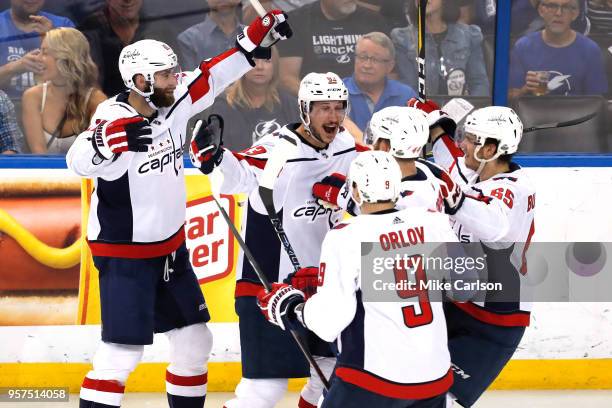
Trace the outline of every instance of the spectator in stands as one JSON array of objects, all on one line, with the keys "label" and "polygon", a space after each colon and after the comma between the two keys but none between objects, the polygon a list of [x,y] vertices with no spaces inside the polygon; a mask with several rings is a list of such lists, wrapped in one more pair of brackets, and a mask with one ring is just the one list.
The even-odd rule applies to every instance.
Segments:
[{"label": "spectator in stands", "polygon": [[[589,0],[587,12],[592,25],[589,37],[598,44],[604,56],[605,71],[607,75],[608,85],[607,99],[612,99],[612,87],[609,85],[612,84],[612,0]],[[610,126],[612,126],[612,121],[609,121]]]},{"label": "spectator in stands", "polygon": [[77,27],[86,18],[93,13],[103,8],[105,4],[105,0],[45,0],[45,6],[46,10],[51,13],[67,17],[74,22]]},{"label": "spectator in stands", "polygon": [[596,34],[605,34],[612,35],[612,0],[588,0],[587,5],[587,14],[591,23],[591,33]]},{"label": "spectator in stands", "polygon": [[4,91],[0,90],[0,154],[12,154],[20,152],[19,144],[23,142],[23,136],[17,123],[14,106],[8,95]]},{"label": "spectator in stands", "polygon": [[165,20],[159,20],[148,22],[141,19],[143,0],[106,0],[105,7],[89,16],[79,27],[90,42],[92,58],[98,67],[103,92],[108,95],[114,95],[125,89],[123,81],[117,68],[119,55],[124,46],[143,39],[154,39],[164,42],[176,50],[176,43],[172,28]]},{"label": "spectator in stands", "polygon": [[344,77],[352,74],[352,66],[356,42],[362,35],[374,31],[389,33],[381,15],[356,5],[355,0],[320,0],[295,10],[289,14],[290,21],[299,21],[294,27],[293,39],[279,43],[279,49],[281,57],[281,67],[280,74],[282,85],[293,94],[297,96],[300,80],[305,74],[311,72],[326,72],[330,71]]},{"label": "spectator in stands", "polygon": [[224,147],[233,151],[238,151],[248,148],[265,135],[276,131],[286,124],[299,121],[299,112],[295,98],[279,87],[279,61],[278,52],[273,47],[271,59],[255,59],[256,66],[239,80],[230,86],[222,97],[218,98],[210,109],[210,113],[222,115],[225,124],[223,141]]},{"label": "spectator in stands", "polygon": [[73,22],[66,18],[41,11],[45,0],[11,0],[11,7],[0,14],[0,86],[12,100],[20,100],[23,92],[28,88],[35,85],[35,76],[41,73],[42,67],[39,48],[41,43],[41,36],[54,27],[74,27]]},{"label": "spectator in stands", "polygon": [[[539,31],[543,28],[544,24],[538,13],[537,6],[538,0],[512,0],[511,11],[511,35],[515,38],[531,32]],[[485,35],[494,35],[495,31],[496,9],[496,0],[475,0],[475,14],[474,23],[478,25]],[[587,34],[589,30],[589,23],[586,17],[585,8],[585,0],[579,0],[580,6],[580,13],[578,17],[572,24],[572,28],[581,33]]]},{"label": "spectator in stands", "polygon": [[380,14],[386,21],[388,27],[403,27],[408,23],[406,14],[405,13],[405,6],[403,1],[393,0],[356,0],[356,3],[360,6]]},{"label": "spectator in stands", "polygon": [[73,28],[59,28],[48,31],[41,45],[41,56],[43,67],[41,78],[43,83],[28,89],[23,96],[23,124],[27,142],[32,153],[39,154],[55,153],[65,154],[78,135],[88,127],[92,115],[99,103],[107,98],[97,87],[97,68],[91,59],[88,41],[81,32]]},{"label": "spectator in stands", "polygon": [[[430,95],[461,95],[484,96],[489,95],[489,81],[487,76],[482,47],[483,37],[479,27],[474,25],[467,25],[458,22],[459,12],[459,4],[450,0],[429,0],[427,8],[426,21],[426,92]],[[399,80],[417,90],[418,82],[417,52],[418,36],[417,24],[410,24],[409,26],[392,30],[391,37],[396,49],[396,64]],[[407,2],[410,21],[417,22],[417,9],[414,1]]]},{"label": "spectator in stands", "polygon": [[356,46],[354,72],[352,76],[343,80],[349,92],[350,108],[349,115],[352,120],[363,132],[373,113],[390,106],[404,106],[412,98],[417,96],[413,89],[402,83],[388,78],[395,64],[395,49],[390,39],[386,34],[379,32],[371,32],[360,38]]},{"label": "spectator in stands", "polygon": [[240,22],[240,16],[241,0],[208,0],[210,10],[203,22],[190,27],[178,36],[178,40],[182,57],[182,65],[184,69],[191,70],[198,66],[202,58],[212,57],[220,54],[226,50],[233,47],[236,40],[236,35],[242,30],[243,26]]},{"label": "spectator in stands", "polygon": [[[287,13],[295,9],[311,3],[317,0],[260,0],[260,2],[266,11],[269,11],[273,9],[278,9],[282,10]],[[247,24],[257,17],[257,14],[250,3],[248,1],[244,3],[243,10],[243,16],[242,21]]]},{"label": "spectator in stands", "polygon": [[524,95],[540,95],[544,94],[561,95],[601,95],[607,93],[608,87],[601,50],[596,43],[571,28],[571,24],[579,15],[579,0],[543,0],[538,2],[538,11],[545,24],[544,30],[532,33],[520,38],[512,49],[509,84],[509,97],[514,98]]}]

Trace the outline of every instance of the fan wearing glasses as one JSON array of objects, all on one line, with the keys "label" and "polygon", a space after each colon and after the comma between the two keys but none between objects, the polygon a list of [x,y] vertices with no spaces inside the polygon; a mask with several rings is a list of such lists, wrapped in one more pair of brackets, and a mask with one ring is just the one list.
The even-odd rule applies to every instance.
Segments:
[{"label": "fan wearing glasses", "polygon": [[360,38],[356,44],[354,69],[353,76],[342,79],[348,89],[351,108],[349,114],[350,119],[363,131],[374,113],[386,107],[393,106],[405,106],[408,100],[417,96],[412,87],[388,78],[395,65],[395,48],[390,38],[382,32],[371,32]]},{"label": "fan wearing glasses", "polygon": [[535,5],[540,16],[544,22],[544,30],[525,35],[519,39],[512,50],[510,72],[510,97],[514,98],[525,95],[599,95],[607,93],[608,87],[601,50],[595,42],[572,29],[571,24],[579,17],[580,11],[579,0],[539,0]]}]

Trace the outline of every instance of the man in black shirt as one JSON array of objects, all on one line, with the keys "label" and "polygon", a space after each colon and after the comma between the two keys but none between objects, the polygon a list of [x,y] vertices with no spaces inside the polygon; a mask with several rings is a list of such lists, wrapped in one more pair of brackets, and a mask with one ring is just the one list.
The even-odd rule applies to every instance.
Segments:
[{"label": "man in black shirt", "polygon": [[[116,0],[106,0],[105,7],[90,15],[78,28],[85,34],[90,44],[92,57],[99,70],[99,76],[103,92],[107,95],[114,95],[126,89],[117,67],[120,53],[125,46],[143,39],[153,39],[164,42],[174,49],[178,49],[175,39],[176,35],[168,23],[163,20],[159,20],[148,22],[142,20],[142,12],[143,0],[120,1]],[[186,67],[191,70],[196,67]]]},{"label": "man in black shirt", "polygon": [[301,78],[308,72],[324,72],[331,71],[342,77],[350,76],[353,70],[355,46],[359,38],[364,34],[374,31],[383,32],[389,34],[390,27],[386,26],[384,20],[379,14],[358,6],[354,0],[319,0],[289,13],[289,18],[293,21],[300,21],[294,32],[292,39],[278,45],[281,57],[281,80],[284,87],[296,96]]}]

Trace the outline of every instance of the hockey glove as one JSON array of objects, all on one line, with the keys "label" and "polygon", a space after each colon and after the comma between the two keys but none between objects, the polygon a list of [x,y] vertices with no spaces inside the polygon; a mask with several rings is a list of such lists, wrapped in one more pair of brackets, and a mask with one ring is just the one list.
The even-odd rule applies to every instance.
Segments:
[{"label": "hockey glove", "polygon": [[224,122],[221,116],[214,114],[209,116],[206,126],[203,120],[198,120],[195,125],[192,135],[192,140],[190,144],[189,153],[190,159],[195,168],[199,168],[201,172],[208,175],[213,171],[214,167],[221,163],[224,150],[222,147],[223,143],[222,137],[223,135]]},{"label": "hockey glove", "polygon": [[444,132],[454,138],[454,136],[457,126],[456,122],[446,113],[440,109],[438,104],[431,100],[426,100],[424,103],[415,98],[413,98],[408,101],[408,106],[417,108],[427,113],[427,117],[430,129],[431,130],[439,126]]},{"label": "hockey glove", "polygon": [[126,118],[121,118],[110,122],[103,120],[99,121],[93,131],[92,144],[98,156],[106,160],[112,159],[114,155],[127,151],[140,152],[146,152],[152,143],[152,137],[143,137],[152,134],[152,130],[147,119],[141,116]]},{"label": "hockey glove", "polygon": [[317,292],[318,283],[319,267],[306,267],[300,269],[297,271],[290,274],[284,281],[286,283],[303,292],[306,300],[313,296]]},{"label": "hockey glove", "polygon": [[438,166],[429,166],[430,169],[439,182],[440,186],[440,190],[443,200],[444,198],[445,213],[451,215],[455,214],[461,207],[465,198],[465,195],[458,184],[453,181],[448,172]]},{"label": "hockey glove", "polygon": [[237,39],[237,44],[240,49],[247,54],[251,54],[257,47],[261,47],[266,48],[270,47],[280,40],[286,40],[292,36],[292,31],[287,21],[288,16],[280,10],[275,9],[269,12],[263,17],[258,17],[248,26],[243,29],[243,32],[238,34]]},{"label": "hockey glove", "polygon": [[262,288],[257,295],[257,301],[260,308],[266,319],[270,322],[280,327],[281,329],[286,330],[286,324],[291,325],[295,323],[297,319],[295,311],[296,306],[306,300],[303,292],[289,285],[282,283],[273,283],[271,292],[266,292]]},{"label": "hockey glove", "polygon": [[339,173],[332,173],[331,175],[324,177],[321,181],[314,184],[312,190],[313,195],[317,200],[319,204],[327,208],[338,208],[347,209],[350,198],[349,189],[344,175]]}]

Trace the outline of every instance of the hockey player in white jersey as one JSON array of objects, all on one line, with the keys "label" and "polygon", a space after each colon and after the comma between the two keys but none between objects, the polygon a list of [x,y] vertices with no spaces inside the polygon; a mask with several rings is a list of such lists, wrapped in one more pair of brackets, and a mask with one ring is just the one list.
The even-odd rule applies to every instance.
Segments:
[{"label": "hockey player in white jersey", "polygon": [[[420,158],[423,149],[429,138],[429,127],[426,114],[418,108],[394,106],[385,108],[373,114],[365,133],[366,143],[372,146],[374,150],[381,150],[389,152],[394,156],[399,165],[402,172],[402,185],[397,207],[402,208],[421,206],[438,211],[443,211],[444,207],[441,189],[447,187],[443,181],[445,170],[433,163]],[[313,185],[313,195],[328,206],[345,208],[353,214],[357,212],[349,194],[345,176],[336,172]]]},{"label": "hockey player in white jersey", "polygon": [[429,138],[429,127],[426,114],[417,108],[399,106],[386,108],[374,113],[366,130],[367,143],[372,145],[375,150],[388,151],[394,156],[402,171],[402,183],[398,208],[421,206],[443,212],[443,201],[440,191],[441,180],[439,174],[445,170],[426,160],[420,159],[423,149]]},{"label": "hockey player in white jersey", "polygon": [[[416,233],[418,243],[431,242],[457,242],[445,214],[418,207],[400,210],[394,207],[400,192],[401,174],[398,164],[389,153],[381,151],[368,151],[360,154],[352,163],[348,175],[352,197],[360,207],[360,214],[337,226],[327,234],[322,246],[319,273],[319,289],[306,303],[301,291],[287,284],[275,283],[269,294],[261,290],[258,296],[263,314],[272,323],[284,328],[298,321],[324,339],[330,341],[337,340],[339,355],[334,377],[321,406],[325,408],[379,407],[383,408],[428,407],[445,407],[445,395],[453,380],[447,343],[442,302],[430,302],[426,289],[404,294],[392,302],[374,301],[367,299],[368,288],[362,285],[368,281],[367,275],[374,276],[374,269],[362,270],[361,249],[363,242],[382,242],[392,235]],[[415,275],[418,282],[426,280],[424,269],[416,267]]]},{"label": "hockey player in white jersey", "polygon": [[95,265],[99,272],[102,330],[102,342],[93,359],[93,368],[84,379],[80,395],[80,408],[120,406],[126,381],[142,357],[144,345],[153,343],[153,332],[166,332],[170,342],[169,364],[165,376],[168,402],[172,408],[194,408],[204,406],[207,384],[207,363],[212,344],[212,335],[206,324],[209,314],[196,277],[189,263],[184,230],[186,197],[183,168],[184,133],[188,119],[212,104],[215,97],[254,66],[253,53],[291,35],[285,14],[275,9],[262,18],[258,18],[237,37],[236,47],[203,62],[192,72],[176,73],[177,56],[167,44],[153,40],[142,40],[125,47],[120,54],[119,69],[127,90],[99,105],[87,130],[79,135],[67,154],[68,167],[77,174],[94,180],[88,224],[87,237]]},{"label": "hockey player in white jersey", "polygon": [[[451,392],[463,407],[471,407],[496,377],[513,354],[529,324],[531,304],[520,290],[521,283],[527,273],[526,253],[534,232],[535,189],[522,168],[512,161],[512,156],[517,150],[522,137],[523,127],[521,120],[511,108],[493,106],[476,110],[467,117],[463,129],[463,139],[458,147],[453,140],[454,123],[435,103],[428,101],[424,104],[412,99],[409,103],[429,113],[434,159],[451,173],[447,191],[456,193],[447,195],[445,205],[454,223],[454,229],[461,242],[480,242],[487,257],[488,281],[503,283],[503,293],[486,292],[485,302],[446,303],[445,309],[449,331],[449,347],[454,367],[457,372]],[[457,188],[460,183],[464,192]]]},{"label": "hockey player in white jersey", "polygon": [[[342,211],[326,208],[317,203],[311,192],[312,183],[337,170],[346,173],[352,160],[361,148],[342,126],[348,107],[348,91],[338,76],[333,73],[309,73],[301,82],[298,97],[301,122],[286,125],[279,131],[264,137],[251,147],[241,152],[232,152],[198,137],[191,143],[191,155],[201,162],[200,169],[206,174],[218,166],[225,177],[219,192],[230,194],[244,192],[249,194],[243,220],[245,241],[271,282],[284,281],[294,268],[275,233],[258,192],[259,178],[269,157],[275,153],[275,147],[282,137],[291,138],[297,145],[297,153],[288,160],[277,179],[274,189],[275,207],[301,266],[318,265],[320,246],[326,233],[341,220]],[[289,378],[309,377],[311,373],[307,362],[289,334],[267,323],[259,311],[255,296],[262,286],[250,264],[240,259],[237,269],[236,308],[239,319],[241,343],[242,379],[236,390],[236,397],[225,404],[227,408],[243,407],[262,408],[275,406],[285,393]],[[300,408],[314,407],[324,387],[314,374],[302,391],[299,403]],[[314,355],[332,357],[318,361],[321,368],[329,375],[335,361],[329,345],[319,340],[320,344],[311,346]],[[316,287],[316,273],[308,275],[309,268],[304,268],[293,277]]]}]

